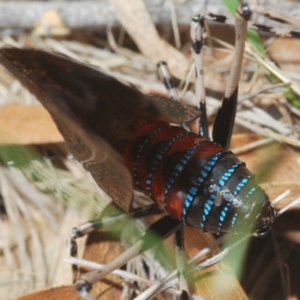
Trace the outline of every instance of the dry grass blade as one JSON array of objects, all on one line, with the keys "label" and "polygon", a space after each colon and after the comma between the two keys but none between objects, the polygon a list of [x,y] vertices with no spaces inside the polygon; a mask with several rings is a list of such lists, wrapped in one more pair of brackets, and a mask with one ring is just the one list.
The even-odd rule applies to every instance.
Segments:
[{"label": "dry grass blade", "polygon": [[139,0],[129,1],[121,3],[118,1],[111,0],[112,3],[117,13],[119,19],[126,30],[134,40],[143,54],[154,63],[158,61],[167,61],[172,74],[177,74],[178,78],[183,78],[188,65],[188,59],[181,53],[161,38],[159,36],[143,1]]}]

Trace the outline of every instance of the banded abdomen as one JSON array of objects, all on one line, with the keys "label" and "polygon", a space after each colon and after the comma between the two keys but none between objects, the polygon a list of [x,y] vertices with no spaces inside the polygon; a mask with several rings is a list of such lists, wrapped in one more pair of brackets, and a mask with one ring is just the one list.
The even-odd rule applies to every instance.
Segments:
[{"label": "banded abdomen", "polygon": [[261,220],[264,214],[268,215],[269,202],[266,193],[254,182],[254,177],[242,162],[230,152],[196,134],[188,132],[180,127],[175,127],[163,122],[150,122],[139,125],[131,141],[127,143],[124,149],[125,161],[132,175],[135,187],[147,194],[161,207],[165,209],[173,218],[183,221],[186,225],[217,233],[232,231],[251,231],[262,227]]},{"label": "banded abdomen", "polygon": [[[199,117],[199,111],[175,101],[166,101],[162,97],[146,95],[97,70],[69,59],[37,50],[8,48],[0,50],[0,62],[34,94],[51,114],[73,155],[91,174],[99,186],[104,189],[120,207],[127,211],[131,210],[132,188],[132,178],[136,187],[146,193],[172,216],[190,226],[217,233],[229,231],[248,231],[253,229],[257,235],[263,235],[268,231],[276,216],[276,211],[269,202],[267,196],[255,183],[252,175],[240,161],[229,152],[195,134],[190,133],[179,127],[172,127],[169,123],[181,124],[190,122]],[[218,134],[219,143],[222,135]],[[120,153],[125,157],[123,162]]]}]

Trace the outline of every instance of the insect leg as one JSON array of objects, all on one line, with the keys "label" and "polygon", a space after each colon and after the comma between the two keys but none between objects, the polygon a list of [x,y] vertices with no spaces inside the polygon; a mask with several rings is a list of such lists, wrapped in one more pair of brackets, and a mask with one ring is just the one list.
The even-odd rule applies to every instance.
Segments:
[{"label": "insect leg", "polygon": [[[275,12],[267,9],[267,8],[257,5],[249,5],[249,9],[253,13],[260,15],[262,15],[267,18],[283,24],[287,24],[291,26],[295,26],[299,28],[300,26],[300,21],[289,16],[282,15],[281,13]],[[262,32],[265,32],[281,36],[289,37],[300,38],[300,31],[287,29],[285,28],[278,28],[255,23],[251,23],[250,27]]]},{"label": "insect leg", "polygon": [[[88,296],[89,292],[92,288],[92,284],[100,280],[105,276],[114,270],[119,268],[126,263],[126,262],[147,250],[155,246],[159,241],[163,240],[178,230],[182,227],[182,223],[173,219],[169,216],[165,216],[152,224],[138,240],[136,243],[125,251],[119,256],[99,270],[89,272],[81,276],[76,283],[76,288],[78,292],[83,296]],[[153,240],[153,234],[157,238]]]},{"label": "insect leg", "polygon": [[[157,65],[159,76],[161,80],[164,84],[168,92],[169,96],[172,101],[175,101],[180,102],[180,100],[178,96],[177,91],[172,80],[167,64],[165,61],[161,61],[157,63]],[[190,124],[188,124],[182,123],[181,126],[188,131],[191,131]]]},{"label": "insect leg", "polygon": [[206,109],[205,90],[204,84],[203,57],[203,50],[202,52],[203,45],[204,15],[199,15],[192,18],[190,34],[191,35],[192,45],[195,57],[195,71],[196,81],[195,86],[196,98],[197,106],[201,113],[199,125],[199,134],[207,139],[209,138],[208,129],[208,125]]},{"label": "insect leg", "polygon": [[236,37],[235,40],[235,49],[233,61],[231,70],[230,74],[230,78],[220,107],[217,113],[213,130],[213,140],[220,145],[226,149],[229,145],[232,133],[235,117],[237,104],[238,90],[238,85],[240,77],[241,72],[241,68],[244,51],[246,35],[247,31],[247,21],[251,15],[248,5],[244,5],[239,6],[236,13],[235,26]]},{"label": "insect leg", "polygon": [[170,99],[174,101],[179,101],[179,98],[175,87],[174,86],[170,73],[168,69],[167,64],[165,61],[161,61],[157,63],[157,65],[159,76],[161,80],[164,84],[169,94]]},{"label": "insect leg", "polygon": [[283,24],[288,24],[292,26],[300,27],[300,21],[291,17],[292,16],[286,16],[280,13],[270,10],[265,7],[262,6],[249,4],[249,8],[251,11],[253,13],[265,16],[267,18]]},{"label": "insect leg", "polygon": [[[146,206],[137,208],[133,210],[129,213],[119,213],[113,216],[96,219],[79,225],[73,228],[73,232],[68,239],[67,246],[67,258],[73,257],[77,257],[77,246],[76,239],[77,239],[91,233],[91,232],[105,228],[109,228],[114,225],[118,222],[125,221],[127,217],[135,219],[162,213],[162,210],[155,204],[151,204]],[[78,270],[77,265],[73,264],[72,267],[74,281],[76,278]]]},{"label": "insect leg", "polygon": [[[265,17],[283,24],[287,24],[292,26],[300,28],[300,24],[299,20],[281,14],[267,9],[265,7],[254,5],[248,5],[250,12],[258,15],[262,15]],[[254,29],[258,31],[263,32],[274,34],[280,36],[289,37],[300,38],[300,31],[291,29],[275,27],[256,23],[249,20],[248,25],[249,28]],[[233,25],[233,23],[230,18],[227,18],[226,16],[210,13],[207,15],[205,15],[205,19],[211,20],[215,22]]]}]

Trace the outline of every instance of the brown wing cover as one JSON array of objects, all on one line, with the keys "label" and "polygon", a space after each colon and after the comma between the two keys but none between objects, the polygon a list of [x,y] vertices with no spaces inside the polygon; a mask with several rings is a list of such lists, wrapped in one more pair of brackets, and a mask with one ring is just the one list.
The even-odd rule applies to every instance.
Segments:
[{"label": "brown wing cover", "polygon": [[199,116],[198,111],[164,99],[160,97],[146,96],[136,89],[123,84],[114,78],[93,68],[62,56],[48,53],[40,50],[9,48],[1,48],[0,53],[0,61],[26,88],[32,92],[49,112],[60,130],[75,158],[83,163],[84,167],[90,172],[99,186],[108,193],[119,206],[126,210],[130,208],[132,193],[132,179],[118,152],[123,142],[132,138],[136,124],[142,120],[157,120],[162,119],[169,122],[178,123],[190,121]]}]

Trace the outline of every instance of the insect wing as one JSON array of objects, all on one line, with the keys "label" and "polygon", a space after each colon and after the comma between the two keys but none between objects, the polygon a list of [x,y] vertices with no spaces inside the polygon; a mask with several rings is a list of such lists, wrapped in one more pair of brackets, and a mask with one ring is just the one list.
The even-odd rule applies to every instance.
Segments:
[{"label": "insect wing", "polygon": [[147,99],[148,99],[154,102],[158,106],[161,113],[160,119],[165,121],[166,122],[179,124],[193,122],[196,118],[200,117],[200,113],[201,114],[199,110],[190,106],[183,104],[177,101],[171,101],[157,95],[145,95]]},{"label": "insect wing", "polygon": [[[79,65],[74,69],[73,61],[66,60],[56,61],[56,56],[50,55],[41,51],[22,50],[10,48],[12,49],[1,49],[0,62],[27,88],[35,95],[51,115],[75,158],[80,161],[91,174],[99,186],[110,195],[117,204],[125,210],[129,210],[132,196],[132,179],[119,154],[104,140],[89,128],[90,124],[86,125],[84,117],[88,117],[89,110],[87,97],[96,97],[93,93],[97,87],[93,88],[92,91],[81,91],[81,89],[85,89],[84,82],[77,82],[79,76],[72,78],[72,72],[81,72]],[[83,116],[77,117],[69,107],[74,104],[67,102],[73,98],[77,101],[78,106],[82,105]],[[57,81],[54,77],[55,73],[61,74],[57,76]],[[67,74],[63,74],[62,70],[67,70]],[[95,113],[90,117],[95,119]]]},{"label": "insect wing", "polygon": [[66,141],[74,157],[81,162],[92,175],[96,181],[123,209],[128,210],[130,206],[132,193],[132,182],[130,174],[124,165],[120,156],[117,152],[124,141],[131,139],[135,127],[139,121],[163,120],[167,122],[179,123],[192,121],[199,116],[199,111],[190,107],[175,102],[167,101],[163,98],[158,96],[146,96],[136,89],[123,84],[114,78],[93,68],[62,56],[52,54],[39,50],[30,49],[2,48],[0,52],[0,62],[33,93],[50,113],[55,122]]}]

